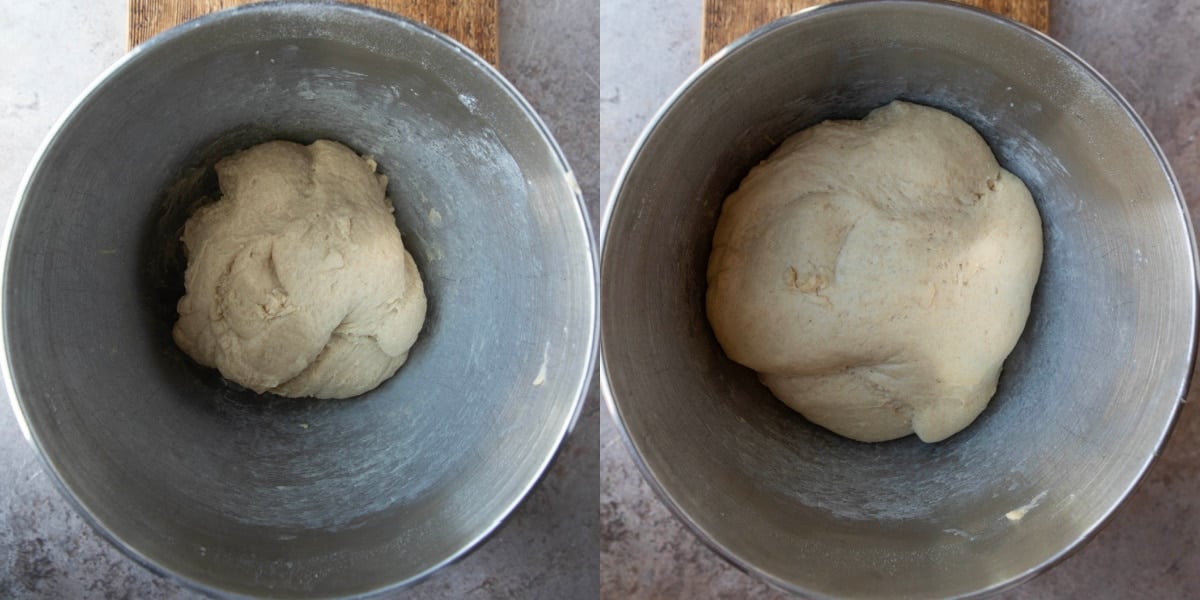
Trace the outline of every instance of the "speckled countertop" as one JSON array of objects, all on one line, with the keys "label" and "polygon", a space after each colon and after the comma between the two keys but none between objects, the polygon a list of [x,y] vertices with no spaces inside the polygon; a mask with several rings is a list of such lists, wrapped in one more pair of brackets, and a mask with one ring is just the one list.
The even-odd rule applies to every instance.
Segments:
[{"label": "speckled countertop", "polygon": [[[1195,219],[1200,207],[1200,66],[1196,59],[1200,36],[1200,2],[1155,0],[1052,0],[1050,33],[1089,62],[1116,86],[1142,116],[1171,161]],[[1200,415],[1194,406],[1185,408],[1167,448],[1142,485],[1091,542],[1051,571],[1004,595],[1008,598],[1200,598]],[[601,422],[601,582],[603,598],[781,598],[786,597],[733,568],[696,540],[654,495],[634,465],[607,412]],[[601,8],[601,179],[607,194],[628,149],[660,104],[699,64],[701,0],[605,0]],[[1194,386],[1188,400],[1200,403]]]},{"label": "speckled countertop", "polygon": [[[470,556],[395,597],[416,598],[596,598],[599,585],[596,499],[598,495],[598,404],[593,395],[578,424],[549,473],[500,531]],[[21,435],[6,399],[0,407],[0,599],[37,598],[192,598],[200,596],[146,570],[100,539],[62,499]],[[63,110],[101,71],[125,53],[125,0],[4,0],[0,5],[0,33],[5,54],[0,66],[0,210],[7,218],[20,179],[40,141]],[[500,4],[501,69],[539,111],[568,156],[595,215],[598,199],[598,5],[592,0],[523,1],[506,0]]]}]

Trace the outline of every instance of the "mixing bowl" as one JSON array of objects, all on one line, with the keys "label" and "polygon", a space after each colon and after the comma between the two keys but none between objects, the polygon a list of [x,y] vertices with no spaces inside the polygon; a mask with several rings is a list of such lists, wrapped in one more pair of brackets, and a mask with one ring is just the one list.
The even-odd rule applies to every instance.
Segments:
[{"label": "mixing bowl", "polygon": [[[1040,33],[1001,18],[949,3],[888,1],[839,4],[804,12],[762,28],[718,54],[685,83],[653,120],[631,153],[614,192],[603,236],[601,267],[601,347],[603,380],[610,407],[646,477],[669,507],[704,541],[737,565],[784,589],[817,597],[957,597],[998,590],[1032,576],[1073,550],[1108,518],[1145,473],[1170,430],[1192,371],[1197,304],[1195,247],[1180,191],[1156,143],[1126,102],[1077,56]],[[1029,321],[988,409],[972,426],[942,443],[927,445],[912,437],[879,445],[852,442],[810,424],[773,397],[751,371],[725,358],[704,316],[705,270],[722,201],[755,164],[790,134],[827,118],[858,118],[896,98],[935,106],[959,116],[977,128],[1005,167],[1024,179],[1044,220],[1045,258]]]},{"label": "mixing bowl", "polygon": [[[462,555],[498,526],[541,476],[577,415],[593,364],[596,317],[594,256],[578,187],[560,151],[534,112],[507,82],[479,58],[439,33],[385,13],[331,4],[265,4],[221,13],[181,26],[136,49],[101,77],[55,127],[26,176],[8,231],[3,284],[3,322],[8,390],[25,433],[68,498],[101,533],[142,563],[214,593],[295,597],[363,594],[411,582]],[[237,149],[271,139],[310,140],[332,138],[376,159],[388,180],[399,228],[421,271],[429,301],[428,319],[406,365],[380,388],[352,400],[320,401],[260,397],[223,381],[216,371],[199,367],[176,348],[170,336],[185,263],[177,240],[182,223],[201,198],[215,194],[214,161]]]}]

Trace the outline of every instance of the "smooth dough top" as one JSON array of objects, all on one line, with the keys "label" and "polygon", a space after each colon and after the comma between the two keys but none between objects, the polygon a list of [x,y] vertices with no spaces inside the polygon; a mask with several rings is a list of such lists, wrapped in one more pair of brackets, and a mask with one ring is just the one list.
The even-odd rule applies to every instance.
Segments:
[{"label": "smooth dough top", "polygon": [[345,398],[368,392],[394,373],[405,362],[425,319],[426,303],[422,280],[394,222],[392,203],[385,197],[387,178],[375,172],[376,164],[338,143],[321,140],[308,146],[282,141],[264,143],[225,158],[216,164],[222,198],[198,210],[186,223],[183,238],[189,260],[185,276],[186,294],[180,299],[174,337],[179,347],[201,364],[217,368],[227,378],[253,390],[294,397]]},{"label": "smooth dough top", "polygon": [[942,440],[969,425],[984,409],[995,390],[1001,367],[1023,330],[1042,259],[1042,222],[1029,192],[1021,180],[999,166],[988,146],[972,127],[946,112],[898,101],[874,111],[861,121],[827,121],[794,135],[749,174],[722,207],[708,268],[707,315],[728,357],[757,371],[776,396],[812,421],[842,435],[862,441],[883,441],[915,433],[926,442]]}]

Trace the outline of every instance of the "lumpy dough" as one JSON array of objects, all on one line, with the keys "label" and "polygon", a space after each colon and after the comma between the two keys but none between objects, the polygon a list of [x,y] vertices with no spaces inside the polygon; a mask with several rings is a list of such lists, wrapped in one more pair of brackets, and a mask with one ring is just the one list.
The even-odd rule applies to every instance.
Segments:
[{"label": "lumpy dough", "polygon": [[225,158],[216,164],[222,198],[198,210],[187,222],[182,235],[189,261],[185,275],[186,294],[178,302],[179,318],[173,331],[176,344],[199,363],[219,370],[224,377],[253,390],[293,397],[348,398],[375,388],[403,365],[423,323],[427,304],[421,278],[394,222],[392,205],[386,197],[386,177],[375,172],[376,164],[338,143],[321,140],[308,146],[282,141],[264,143]]},{"label": "lumpy dough", "polygon": [[794,135],[746,177],[722,207],[708,268],[707,314],[719,342],[729,358],[757,371],[762,382],[781,400],[813,422],[851,439],[869,442],[889,440],[915,433],[925,442],[941,441],[966,427],[983,411],[995,391],[1002,365],[1024,328],[1042,259],[1041,218],[1022,180],[1000,167],[985,142],[968,124],[940,110],[897,101],[874,111],[861,121],[828,121]]}]

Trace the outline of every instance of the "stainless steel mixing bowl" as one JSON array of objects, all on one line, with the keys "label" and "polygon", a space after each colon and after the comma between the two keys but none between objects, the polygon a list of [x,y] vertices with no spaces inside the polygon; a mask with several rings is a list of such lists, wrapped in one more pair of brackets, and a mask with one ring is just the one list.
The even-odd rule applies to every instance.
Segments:
[{"label": "stainless steel mixing bowl", "polygon": [[[369,593],[416,580],[474,547],[507,516],[543,473],[578,412],[593,363],[596,313],[593,251],[578,188],[564,158],[533,111],[506,81],[477,57],[442,35],[385,13],[328,4],[267,4],[234,10],[194,21],[137,48],[99,79],[56,126],[27,175],[8,232],[3,284],[4,367],[18,419],[64,492],[99,531],[142,563],[212,592],[289,597]],[[423,275],[430,304],[424,330],[401,372],[372,393],[346,401],[305,401],[256,397],[191,362],[169,337],[184,264],[176,242],[180,226],[200,196],[213,192],[212,162],[236,149],[273,138],[333,138],[375,158],[388,178],[398,225]]]},{"label": "stainless steel mixing bowl", "polygon": [[[616,187],[604,234],[601,267],[601,351],[607,400],[646,476],[667,504],[698,536],[734,563],[782,588],[818,597],[951,597],[993,591],[1023,580],[1065,556],[1101,525],[1144,474],[1171,428],[1192,369],[1197,310],[1195,245],[1179,190],[1158,146],[1125,101],[1081,60],[1045,36],[995,16],[952,4],[888,0],[834,5],[783,19],[743,39],[710,60],[667,103],[635,147]],[[856,117],[899,97],[949,110],[977,127],[1006,167],[1028,183],[1044,219],[1045,260],[1028,325],[989,408],[971,427],[942,443],[927,446],[913,437],[881,445],[851,442],[810,424],[771,396],[751,372],[724,357],[704,317],[705,268],[720,204],[752,166],[789,134],[827,118]]]}]

